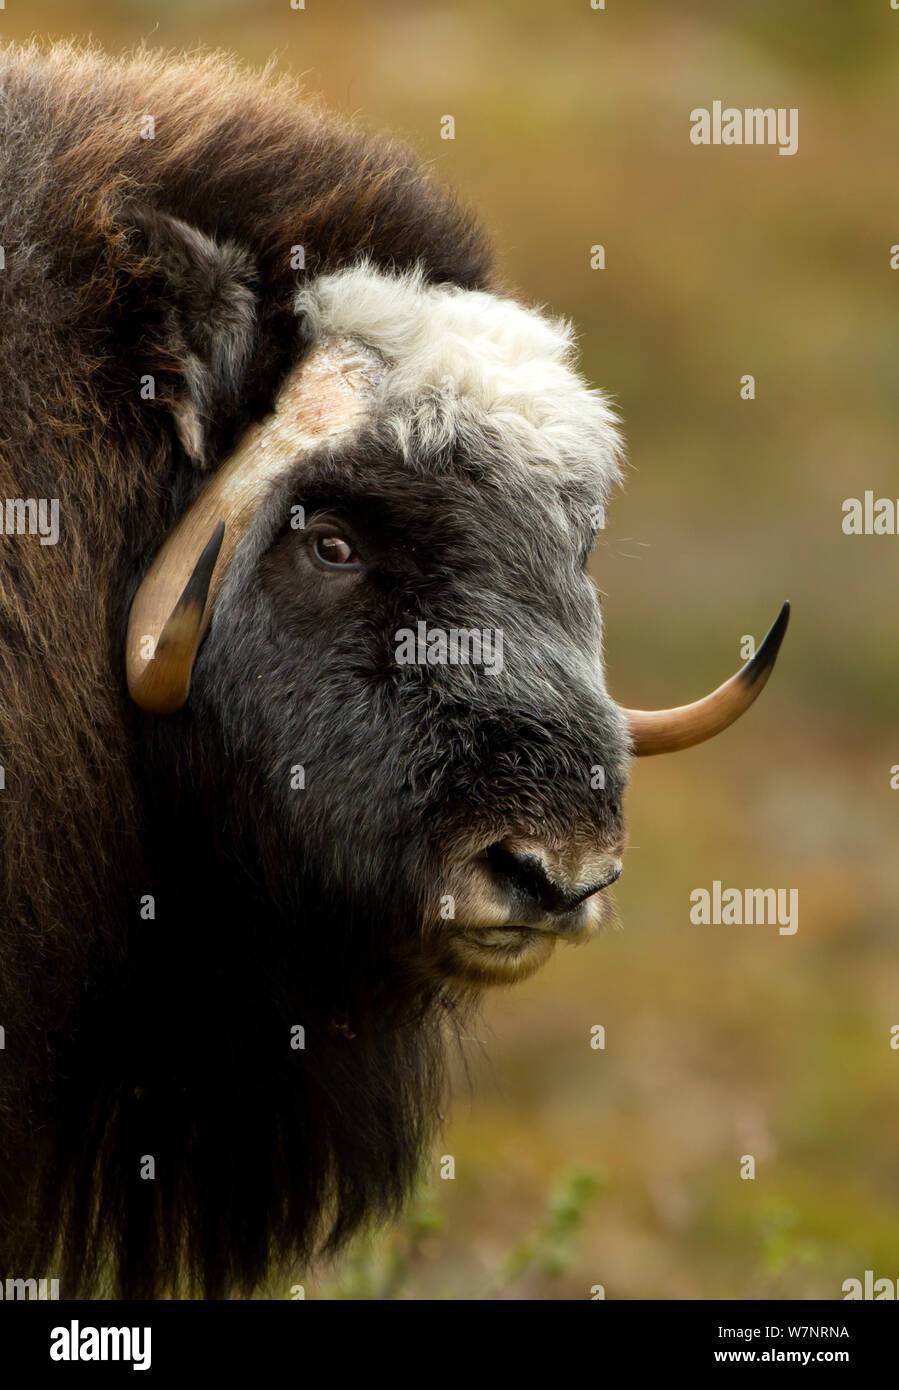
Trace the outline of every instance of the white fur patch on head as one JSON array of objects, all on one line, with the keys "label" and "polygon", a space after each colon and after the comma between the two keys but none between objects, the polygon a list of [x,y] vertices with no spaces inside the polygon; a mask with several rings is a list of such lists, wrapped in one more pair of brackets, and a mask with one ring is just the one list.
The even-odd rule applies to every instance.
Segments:
[{"label": "white fur patch on head", "polygon": [[406,458],[420,463],[458,447],[487,462],[499,452],[504,465],[514,471],[538,468],[593,484],[604,498],[618,477],[621,449],[616,416],[602,392],[590,388],[572,366],[575,350],[573,325],[500,295],[443,284],[427,284],[420,269],[389,275],[365,263],[318,277],[298,293],[296,307],[314,334],[353,335],[383,355],[387,369],[376,390],[374,405],[379,424],[387,428]]}]

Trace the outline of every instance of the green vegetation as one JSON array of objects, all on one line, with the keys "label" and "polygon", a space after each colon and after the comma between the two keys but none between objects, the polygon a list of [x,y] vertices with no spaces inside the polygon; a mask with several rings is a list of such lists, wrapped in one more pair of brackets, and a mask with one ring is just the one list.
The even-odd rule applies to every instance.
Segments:
[{"label": "green vegetation", "polygon": [[514,1296],[527,1282],[544,1290],[568,1270],[587,1213],[601,1186],[596,1173],[577,1172],[569,1174],[549,1194],[544,1219],[538,1230],[508,1251],[494,1271],[483,1274],[476,1287],[439,1287],[445,1270],[437,1254],[444,1222],[432,1191],[421,1190],[404,1224],[384,1238],[364,1237],[357,1240],[333,1277],[321,1283],[310,1296],[327,1299],[386,1300],[417,1298],[422,1280],[435,1287],[426,1295],[430,1298],[495,1299]]}]

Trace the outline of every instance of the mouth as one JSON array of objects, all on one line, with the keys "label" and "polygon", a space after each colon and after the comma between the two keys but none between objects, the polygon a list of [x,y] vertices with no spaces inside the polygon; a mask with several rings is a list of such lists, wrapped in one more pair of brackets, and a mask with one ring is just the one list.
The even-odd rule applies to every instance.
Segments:
[{"label": "mouth", "polygon": [[532,927],[511,924],[502,926],[467,927],[462,931],[454,933],[447,943],[448,955],[444,965],[447,976],[467,984],[490,984],[515,983],[538,971],[552,954],[558,937],[553,933]]},{"label": "mouth", "polygon": [[594,937],[613,911],[606,891],[620,876],[622,845],[598,846],[590,842],[574,842],[559,849],[535,839],[507,837],[490,843],[461,859],[442,884],[441,902],[451,905],[451,915],[438,930],[440,968],[444,978],[474,985],[513,983],[534,973],[550,958],[558,940],[577,945]]},{"label": "mouth", "polygon": [[456,930],[446,939],[443,966],[446,977],[468,984],[512,984],[527,978],[538,971],[549,960],[558,942],[577,946],[587,942],[600,931],[606,915],[576,910],[570,914],[571,921],[566,925],[558,924],[535,926],[516,923],[466,925]]},{"label": "mouth", "polygon": [[469,929],[465,939],[475,939],[478,945],[486,949],[506,951],[518,953],[531,948],[545,933],[538,929],[521,924],[514,923],[501,927],[492,926]]}]

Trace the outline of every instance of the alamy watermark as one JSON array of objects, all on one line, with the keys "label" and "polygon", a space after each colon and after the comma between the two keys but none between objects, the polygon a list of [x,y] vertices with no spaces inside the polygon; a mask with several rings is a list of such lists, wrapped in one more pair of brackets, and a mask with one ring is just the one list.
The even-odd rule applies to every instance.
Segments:
[{"label": "alamy watermark", "polygon": [[777,145],[779,155],[794,155],[798,149],[798,108],[744,108],[724,107],[722,101],[714,101],[711,108],[695,108],[690,113],[690,142],[697,145]]},{"label": "alamy watermark", "polygon": [[84,1325],[73,1319],[68,1326],[57,1326],[50,1330],[50,1359],[58,1362],[115,1361],[131,1362],[135,1371],[150,1370],[152,1363],[151,1343],[152,1331],[150,1327],[120,1327]]},{"label": "alamy watermark", "polygon": [[745,889],[723,888],[721,881],[714,880],[711,891],[700,887],[690,892],[690,922],[699,925],[778,925],[780,935],[793,935],[798,929],[798,889],[750,888]]},{"label": "alamy watermark", "polygon": [[446,629],[428,626],[426,622],[418,621],[416,629],[402,628],[395,632],[395,659],[398,665],[482,665],[487,675],[499,675],[503,668],[503,632],[499,629],[457,628]]},{"label": "alamy watermark", "polygon": [[852,497],[844,499],[842,506],[842,532],[847,535],[896,535],[899,531],[899,499],[875,497],[873,490],[866,490],[862,498]]},{"label": "alamy watermark", "polygon": [[841,1285],[844,1301],[862,1300],[881,1301],[896,1301],[899,1297],[899,1280],[886,1277],[875,1277],[874,1270],[865,1270],[863,1279],[853,1277],[845,1279]]},{"label": "alamy watermark", "polygon": [[0,506],[0,534],[39,536],[41,545],[56,545],[59,538],[59,499],[19,499],[6,499]]},{"label": "alamy watermark", "polygon": [[59,1279],[36,1278],[32,1277],[20,1278],[9,1277],[0,1281],[0,1300],[12,1301],[23,1300],[51,1301],[59,1299]]}]

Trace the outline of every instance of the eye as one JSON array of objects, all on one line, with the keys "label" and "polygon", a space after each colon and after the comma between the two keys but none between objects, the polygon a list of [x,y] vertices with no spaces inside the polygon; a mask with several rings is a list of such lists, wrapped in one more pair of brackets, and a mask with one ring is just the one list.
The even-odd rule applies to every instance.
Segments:
[{"label": "eye", "polygon": [[313,549],[316,560],[323,566],[330,569],[343,568],[356,568],[359,563],[358,557],[351,544],[343,536],[322,534],[315,537]]}]

